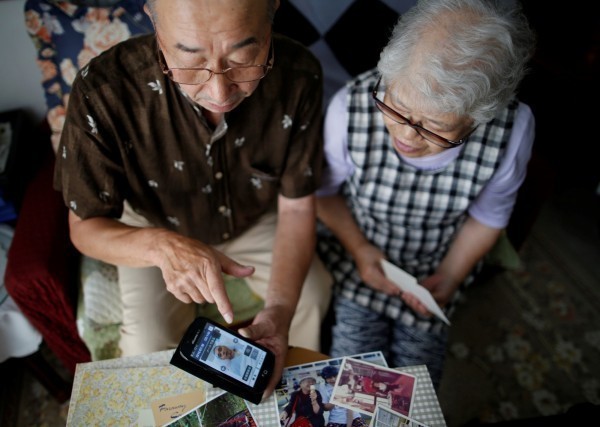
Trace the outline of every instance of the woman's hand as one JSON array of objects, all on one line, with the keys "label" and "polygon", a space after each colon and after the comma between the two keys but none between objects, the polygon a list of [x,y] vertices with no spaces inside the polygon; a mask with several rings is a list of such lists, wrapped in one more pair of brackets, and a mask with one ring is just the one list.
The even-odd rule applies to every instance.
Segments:
[{"label": "woman's hand", "polygon": [[[433,297],[440,307],[444,307],[451,299],[459,284],[455,283],[452,279],[438,273],[436,273],[422,280],[420,284],[431,292]],[[424,316],[431,316],[432,314],[418,298],[409,292],[404,292],[401,297],[404,302],[416,312]]]},{"label": "woman's hand", "polygon": [[387,279],[381,265],[381,260],[386,258],[381,250],[375,246],[370,244],[363,244],[355,250],[353,254],[361,280],[370,287],[378,291],[391,295],[400,295],[400,289],[394,283]]}]

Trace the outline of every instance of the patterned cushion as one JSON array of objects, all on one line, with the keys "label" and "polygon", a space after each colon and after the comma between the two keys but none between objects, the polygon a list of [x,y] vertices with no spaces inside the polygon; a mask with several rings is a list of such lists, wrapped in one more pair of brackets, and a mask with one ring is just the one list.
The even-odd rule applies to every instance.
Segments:
[{"label": "patterned cushion", "polygon": [[118,283],[118,274],[117,267],[83,255],[81,265],[81,292],[85,309],[85,318],[90,320],[98,324],[119,324],[122,320],[122,305]]},{"label": "patterned cushion", "polygon": [[47,109],[47,119],[52,131],[52,143],[55,153],[58,146],[72,83],[78,71],[93,58],[114,45],[135,35],[152,32],[151,22],[143,10],[144,0],[128,0],[96,2],[89,2],[96,4],[113,4],[107,7],[88,7],[57,0],[27,0],[25,6],[25,21],[27,30],[37,50],[37,63],[42,73],[42,81]]}]

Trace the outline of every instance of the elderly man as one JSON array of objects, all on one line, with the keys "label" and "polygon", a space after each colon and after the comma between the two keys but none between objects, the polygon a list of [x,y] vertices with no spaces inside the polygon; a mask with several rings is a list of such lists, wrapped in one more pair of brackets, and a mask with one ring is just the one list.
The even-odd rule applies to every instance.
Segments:
[{"label": "elderly man", "polygon": [[81,71],[74,84],[59,150],[55,182],[70,210],[69,219],[72,242],[83,254],[118,265],[124,312],[121,347],[125,356],[175,347],[195,314],[194,303],[215,303],[226,322],[233,321],[234,310],[225,291],[222,273],[245,278],[253,290],[264,298],[266,306],[240,334],[259,341],[275,352],[280,370],[288,344],[318,349],[320,323],[329,303],[328,274],[313,256],[315,239],[315,190],[318,186],[322,156],[321,115],[322,77],[319,62],[301,45],[271,32],[272,17],[280,3],[276,0],[150,0],[146,7],[156,34],[129,39],[98,57]]}]

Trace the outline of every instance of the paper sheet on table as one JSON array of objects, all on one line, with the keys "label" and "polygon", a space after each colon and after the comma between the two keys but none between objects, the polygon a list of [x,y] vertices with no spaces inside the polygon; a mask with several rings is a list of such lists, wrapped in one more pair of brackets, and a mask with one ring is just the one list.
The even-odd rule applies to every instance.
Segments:
[{"label": "paper sheet on table", "polygon": [[388,279],[395,283],[403,292],[408,292],[416,296],[425,306],[433,314],[450,326],[450,322],[445,315],[434,299],[429,290],[424,287],[417,282],[416,278],[393,264],[386,260],[382,260],[381,262],[384,272]]}]

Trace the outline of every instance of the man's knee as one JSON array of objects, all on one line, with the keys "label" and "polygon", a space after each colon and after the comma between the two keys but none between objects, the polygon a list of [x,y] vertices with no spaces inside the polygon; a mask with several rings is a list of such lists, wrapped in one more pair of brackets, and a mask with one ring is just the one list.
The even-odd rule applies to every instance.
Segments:
[{"label": "man's knee", "polygon": [[305,311],[312,312],[316,309],[321,320],[324,318],[329,308],[332,292],[332,285],[333,281],[329,273],[316,256],[312,263],[303,286],[299,302],[297,311]]},{"label": "man's knee", "polygon": [[119,279],[123,304],[123,322],[121,328],[121,339],[120,346],[124,356],[141,354],[175,348],[183,335],[188,325],[195,319],[196,304],[186,304],[180,301],[167,291],[159,268],[142,268],[138,269],[119,267]]},{"label": "man's knee", "polygon": [[317,258],[313,262],[305,280],[290,330],[290,345],[303,347],[320,352],[321,335],[321,324],[328,311],[331,298],[331,292],[332,280],[330,275]]},{"label": "man's knee", "polygon": [[148,353],[176,348],[190,323],[195,319],[195,308],[194,304],[186,304],[168,313],[143,316],[129,323],[124,323],[121,328],[121,334],[120,345],[122,356],[128,356]]}]

